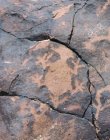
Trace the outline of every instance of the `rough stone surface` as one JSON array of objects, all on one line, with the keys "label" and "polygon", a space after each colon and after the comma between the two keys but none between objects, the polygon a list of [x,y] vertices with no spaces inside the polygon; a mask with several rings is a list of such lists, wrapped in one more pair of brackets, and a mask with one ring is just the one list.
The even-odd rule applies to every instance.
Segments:
[{"label": "rough stone surface", "polygon": [[0,0],[0,140],[62,140],[60,139],[68,140],[110,140],[110,67],[109,63],[110,57],[109,49],[110,45],[110,0],[34,0]]},{"label": "rough stone surface", "polygon": [[72,36],[70,45],[71,47],[76,49],[78,52],[83,58],[85,60],[89,63],[93,65],[101,74],[107,86],[108,85],[110,84],[110,72],[109,74],[110,69],[110,65],[108,65],[110,56],[109,48],[110,46],[110,5],[110,0],[99,0],[97,1],[93,0],[89,0],[84,8],[78,12],[75,18],[74,25],[74,35]]},{"label": "rough stone surface", "polygon": [[[23,140],[27,140],[27,139],[31,140],[35,139],[40,140],[58,140],[62,139],[67,140],[67,139],[71,140],[75,139],[77,140],[81,139],[88,140],[88,137],[90,137],[90,140],[92,140],[96,139],[95,130],[94,128],[87,120],[70,115],[62,114],[50,109],[48,106],[36,100],[37,101],[32,101],[28,99],[16,97],[1,97],[0,100],[0,131],[0,139],[5,140],[19,140],[17,139]],[[78,136],[77,133],[81,133]]]}]

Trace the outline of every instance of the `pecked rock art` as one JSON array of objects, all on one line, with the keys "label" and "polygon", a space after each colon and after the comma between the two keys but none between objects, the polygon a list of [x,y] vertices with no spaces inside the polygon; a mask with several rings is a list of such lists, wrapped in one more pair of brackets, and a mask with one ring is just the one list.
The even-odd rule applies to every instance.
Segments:
[{"label": "pecked rock art", "polygon": [[85,110],[90,102],[90,95],[87,84],[88,80],[87,76],[87,72],[88,68],[87,67],[72,51],[68,49],[64,46],[54,42],[54,43],[48,40],[44,41],[42,41],[31,47],[28,50],[21,60],[21,65],[17,65],[21,68],[20,69],[16,69],[16,72],[19,76],[16,77],[9,88],[10,91],[5,90],[6,92],[10,92],[10,94],[15,93],[19,95],[28,96],[26,97],[32,98],[30,97],[38,98],[43,101],[62,111],[75,114],[82,116]]},{"label": "pecked rock art", "polygon": [[0,0],[0,125],[0,140],[62,140],[60,139],[69,140],[110,140],[110,67],[109,63],[110,55],[109,51],[110,43],[110,0],[51,0]]}]

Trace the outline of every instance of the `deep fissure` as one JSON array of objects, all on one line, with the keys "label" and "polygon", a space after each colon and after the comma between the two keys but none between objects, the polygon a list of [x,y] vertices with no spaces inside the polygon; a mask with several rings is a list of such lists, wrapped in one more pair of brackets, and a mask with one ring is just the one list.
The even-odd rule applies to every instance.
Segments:
[{"label": "deep fissure", "polygon": [[[90,78],[90,71],[88,69],[87,73],[88,81],[88,89],[90,93],[91,97],[91,99],[90,103],[87,109],[85,110],[88,111],[86,110],[90,107],[89,106],[92,106],[92,111],[91,109],[92,117],[92,123],[95,129],[96,135],[98,140],[101,140],[98,134],[97,129],[95,122],[96,118],[95,120],[95,115],[93,111],[93,96],[91,90],[91,85],[94,89],[95,87],[91,81]],[[96,91],[96,90],[95,89],[95,91]],[[86,112],[85,112],[85,113],[86,113]]]},{"label": "deep fissure", "polygon": [[73,16],[72,24],[72,28],[69,36],[67,42],[67,43],[70,47],[71,40],[73,35],[75,25],[74,21],[75,23],[75,18],[78,12],[84,8],[87,4],[88,0],[86,0],[82,7],[78,8],[75,12]]}]

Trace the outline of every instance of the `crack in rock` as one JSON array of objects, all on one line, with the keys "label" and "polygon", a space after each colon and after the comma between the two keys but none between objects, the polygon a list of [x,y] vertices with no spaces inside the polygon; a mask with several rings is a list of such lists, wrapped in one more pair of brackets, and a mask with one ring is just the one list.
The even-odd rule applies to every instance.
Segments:
[{"label": "crack in rock", "polygon": [[61,109],[56,108],[48,103],[49,102],[46,102],[42,100],[37,97],[33,98],[31,98],[27,96],[19,95],[15,93],[11,93],[11,94],[7,92],[3,91],[1,91],[0,94],[0,96],[2,96],[15,97],[26,98],[30,100],[37,101],[41,102],[41,103],[46,105],[51,109],[58,112],[58,113],[65,114],[73,115],[74,116],[85,119],[86,120],[89,122],[88,120],[82,117],[77,114],[64,111],[60,110]]},{"label": "crack in rock", "polygon": [[90,80],[89,75],[89,69],[87,72],[87,77],[88,81],[87,85],[89,93],[90,93],[90,98],[91,96],[90,101],[90,102],[85,110],[85,112],[83,114],[83,118],[84,118],[87,111],[90,105],[92,105],[92,99],[91,88],[91,84],[93,87],[93,85]]},{"label": "crack in rock", "polygon": [[5,30],[5,29],[0,28],[0,30],[1,30],[6,33],[18,39],[21,39],[17,37],[17,36],[10,32]]},{"label": "crack in rock", "polygon": [[69,36],[67,42],[68,45],[70,45],[73,34],[75,25],[74,26],[75,18],[78,12],[84,8],[87,4],[88,0],[86,0],[82,7],[81,7],[75,11],[74,15],[73,16],[72,24],[72,28]]},{"label": "crack in rock", "polygon": [[[53,37],[48,34],[43,34],[45,33],[38,35],[33,35],[29,37],[25,38],[19,38],[15,35],[10,32],[7,31],[1,28],[0,28],[2,31],[8,34],[9,34],[14,37],[21,40],[24,39],[26,39],[30,41],[41,41],[49,39],[51,41],[61,44],[65,46],[76,54],[86,65],[88,65],[89,68],[91,66],[97,73],[102,80],[105,86],[106,86],[105,80],[104,79],[100,73],[93,65],[89,63],[85,60],[84,59],[77,51],[75,48],[71,48],[69,44],[71,43],[67,44],[69,43],[65,42],[61,41]],[[78,10],[78,11],[82,9],[86,4],[88,0],[87,0],[85,4],[84,3],[83,7]]]},{"label": "crack in rock", "polygon": [[[92,86],[95,90],[96,93],[96,91],[95,86],[93,84],[90,79],[90,71],[88,69],[87,73],[88,81],[88,88],[91,96],[91,100],[89,105],[85,112],[85,114],[88,109],[90,105],[91,107],[92,105],[92,113],[91,111],[92,115],[92,123],[95,129],[96,135],[98,140],[101,140],[98,134],[97,129],[95,122],[96,121],[93,109],[93,97],[91,89]],[[83,118],[85,115],[84,113],[84,115]]]},{"label": "crack in rock", "polygon": [[[30,100],[42,102],[40,103],[47,105],[50,109],[58,112],[59,113],[72,115],[86,120],[92,124],[95,130],[96,135],[98,140],[102,140],[101,139],[98,132],[98,128],[96,124],[96,120],[93,105],[93,90],[92,92],[93,88],[95,93],[96,93],[96,89],[93,82],[91,81],[90,76],[90,67],[92,67],[96,72],[99,77],[100,77],[104,84],[105,87],[106,85],[106,84],[105,80],[101,74],[97,69],[97,68],[88,62],[83,57],[76,49],[71,47],[71,40],[74,34],[75,22],[76,15],[88,4],[86,3],[90,0],[86,0],[84,4],[78,9],[74,12],[72,20],[72,24],[71,31],[67,39],[67,42],[64,42],[51,36],[51,35],[44,33],[43,33],[36,35],[31,35],[28,37],[21,38],[16,36],[16,34],[14,34],[11,32],[7,31],[4,29],[0,28],[0,30],[14,37],[19,40],[21,40],[25,39],[31,41],[37,41],[50,40],[50,41],[58,43],[63,45],[69,49],[76,54],[79,59],[86,64],[88,68],[87,75],[87,81],[88,79],[87,86],[88,90],[90,94],[90,100],[85,110],[84,111],[83,115],[80,116],[80,115],[73,113],[71,113],[67,111],[63,111],[55,107],[49,103],[45,101],[44,101],[38,97],[31,97],[33,98],[24,95],[20,95],[15,92],[12,92],[12,89],[14,86],[19,77],[19,74],[16,75],[16,76],[11,82],[9,86],[9,88],[7,92],[3,91],[0,91],[0,96],[16,97],[25,98]],[[92,107],[91,116],[92,114],[92,122],[85,118],[85,115],[90,106]],[[18,18],[22,18],[22,20],[27,20],[19,14],[17,13],[12,13],[9,15],[13,16],[17,16]],[[42,7],[41,7],[37,10],[42,10],[44,8],[49,6],[44,6]],[[102,132],[104,133],[108,132],[106,131]],[[28,30],[35,28],[33,27]],[[7,12],[6,14],[8,14]]]},{"label": "crack in rock", "polygon": [[17,74],[15,78],[11,81],[11,83],[9,87],[8,93],[10,94],[11,92],[11,88],[14,87],[14,86],[16,82],[17,79],[18,81],[19,74]]},{"label": "crack in rock", "polygon": [[23,38],[28,40],[31,41],[40,41],[50,39],[50,36],[49,35],[44,33],[44,34],[35,35],[31,35],[30,37]]},{"label": "crack in rock", "polygon": [[84,62],[88,67],[92,67],[97,73],[102,80],[105,86],[106,86],[106,84],[104,80],[104,79],[100,73],[93,65],[89,63],[78,53],[76,49],[69,46],[68,43],[66,43],[54,38],[50,38],[50,40],[54,42],[59,43],[65,46],[73,52],[79,57],[77,58],[81,58],[79,59]]},{"label": "crack in rock", "polygon": [[76,54],[80,59],[81,60],[87,65],[92,67],[97,73],[102,80],[105,86],[106,86],[106,84],[104,80],[104,79],[100,73],[93,65],[89,63],[85,60],[83,58],[76,50],[75,48],[71,48],[68,44],[68,43],[61,41],[53,37],[48,34],[45,34],[35,35],[25,38],[19,38],[10,32],[7,31],[1,28],[0,28],[2,31],[6,33],[11,35],[12,36],[13,36],[18,39],[23,40],[21,39],[26,39],[30,41],[41,41],[49,39],[51,41],[61,44],[65,46]]},{"label": "crack in rock", "polygon": [[[80,118],[83,118],[87,120],[88,121],[86,118],[84,118],[84,115],[87,109],[84,111],[83,115],[80,115],[66,111],[61,110],[55,107],[49,103],[45,101],[44,101],[41,99],[37,97],[33,98],[31,98],[27,96],[16,94],[16,93],[11,91],[11,90],[14,86],[17,80],[20,80],[18,79],[20,75],[21,74],[17,74],[13,80],[12,80],[8,90],[8,92],[2,91],[0,91],[0,96],[5,96],[14,97],[18,97],[25,98],[36,101],[37,100],[46,105],[53,110],[59,112],[60,113],[72,115],[76,116]],[[88,109],[88,107],[90,104],[90,102],[87,107]],[[90,101],[91,103],[91,100]]]}]

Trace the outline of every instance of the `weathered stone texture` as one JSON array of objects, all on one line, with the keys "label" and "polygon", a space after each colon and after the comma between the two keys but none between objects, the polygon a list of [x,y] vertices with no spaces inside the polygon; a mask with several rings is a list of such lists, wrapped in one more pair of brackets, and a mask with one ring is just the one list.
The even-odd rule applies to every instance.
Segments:
[{"label": "weathered stone texture", "polygon": [[33,0],[0,0],[0,140],[80,140],[110,140],[110,66],[109,62],[110,58],[110,53],[109,49],[110,45],[110,0]]}]

